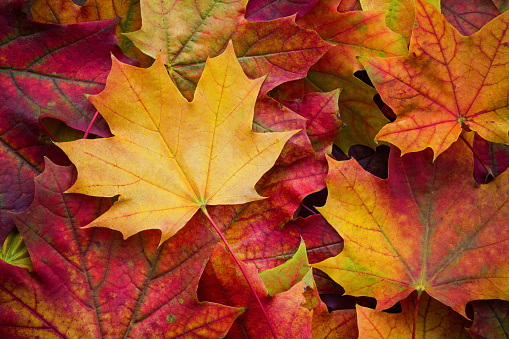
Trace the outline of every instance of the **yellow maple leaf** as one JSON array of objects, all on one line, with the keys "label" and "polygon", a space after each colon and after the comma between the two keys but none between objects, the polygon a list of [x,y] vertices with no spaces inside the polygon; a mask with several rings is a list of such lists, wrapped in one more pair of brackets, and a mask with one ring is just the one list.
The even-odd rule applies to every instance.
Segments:
[{"label": "yellow maple leaf", "polygon": [[263,198],[255,191],[254,186],[261,176],[273,165],[286,141],[298,131],[271,133],[256,133],[251,130],[255,103],[263,78],[251,80],[243,73],[230,42],[225,52],[217,57],[207,60],[203,74],[198,83],[193,102],[187,102],[170,79],[160,56],[150,68],[143,69],[124,64],[113,58],[113,65],[104,92],[88,97],[109,124],[114,137],[104,139],[82,140],[58,144],[77,167],[78,179],[66,193],[81,193],[94,196],[109,197],[119,195],[119,199],[110,210],[91,223],[88,227],[100,226],[120,231],[125,238],[146,229],[160,229],[162,233],[161,244],[184,226],[197,210],[206,205],[239,204]]}]

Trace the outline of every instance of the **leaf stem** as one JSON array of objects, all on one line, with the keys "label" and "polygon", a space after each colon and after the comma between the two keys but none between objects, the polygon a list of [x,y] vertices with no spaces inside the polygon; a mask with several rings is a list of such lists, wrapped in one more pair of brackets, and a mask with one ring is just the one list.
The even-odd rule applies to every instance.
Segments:
[{"label": "leaf stem", "polygon": [[414,319],[413,326],[412,339],[415,339],[416,337],[416,331],[418,316],[418,312],[420,300],[422,293],[422,291],[418,291],[417,299],[416,301],[414,313]]},{"label": "leaf stem", "polygon": [[230,252],[245,278],[251,290],[251,291],[255,298],[269,326],[272,334],[275,339],[277,339],[273,326],[267,314],[265,309],[260,300],[247,274],[244,270],[239,260],[231,248],[228,242],[211,217],[208,212],[205,205],[201,206],[202,211],[208,219]]},{"label": "leaf stem", "polygon": [[92,127],[94,122],[98,115],[98,111],[96,109],[96,111],[87,128],[83,137],[83,139],[86,139]]},{"label": "leaf stem", "polygon": [[301,204],[301,206],[313,215],[318,214],[310,208],[303,204]]},{"label": "leaf stem", "polygon": [[492,170],[490,166],[484,162],[484,161],[469,142],[467,141],[463,135],[464,134],[460,134],[460,138],[463,140],[473,153],[474,155],[480,162],[483,166],[486,172],[486,176],[485,181],[487,183],[489,182],[488,179],[491,175],[491,178],[494,178],[494,175]]}]

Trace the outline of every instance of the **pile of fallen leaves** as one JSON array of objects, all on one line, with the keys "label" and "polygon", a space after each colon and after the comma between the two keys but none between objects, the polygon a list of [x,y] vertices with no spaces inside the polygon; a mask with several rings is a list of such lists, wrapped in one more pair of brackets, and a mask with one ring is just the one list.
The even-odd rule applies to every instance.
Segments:
[{"label": "pile of fallen leaves", "polygon": [[509,334],[509,204],[509,104],[509,10],[509,0],[300,0],[223,0],[186,1],[168,0],[89,0],[80,7],[70,0],[4,0],[0,2],[0,244],[0,338],[272,338],[506,338]]}]

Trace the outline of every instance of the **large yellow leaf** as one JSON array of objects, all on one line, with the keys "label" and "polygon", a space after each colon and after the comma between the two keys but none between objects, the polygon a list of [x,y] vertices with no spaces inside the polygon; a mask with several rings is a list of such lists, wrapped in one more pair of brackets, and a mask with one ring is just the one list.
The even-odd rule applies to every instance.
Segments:
[{"label": "large yellow leaf", "polygon": [[78,179],[68,192],[107,197],[120,195],[119,199],[110,210],[89,225],[105,227],[121,231],[126,238],[145,229],[160,229],[162,233],[161,243],[181,229],[197,210],[206,205],[239,204],[263,198],[253,189],[256,182],[274,163],[285,143],[296,131],[273,133],[254,133],[251,129],[256,98],[263,79],[249,80],[240,67],[230,43],[223,55],[208,60],[192,102],[186,100],[171,81],[159,56],[153,66],[147,69],[141,69],[124,64],[114,59],[113,66],[104,91],[89,98],[109,124],[114,137],[105,139],[81,140],[59,144],[78,169]]}]

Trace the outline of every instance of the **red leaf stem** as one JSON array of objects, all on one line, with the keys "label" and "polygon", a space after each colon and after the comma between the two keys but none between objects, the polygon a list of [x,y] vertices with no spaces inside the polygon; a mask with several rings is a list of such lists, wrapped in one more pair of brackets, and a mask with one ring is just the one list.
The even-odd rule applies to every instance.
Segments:
[{"label": "red leaf stem", "polygon": [[421,295],[422,295],[422,291],[418,291],[418,293],[414,311],[413,328],[412,335],[412,339],[415,339],[416,337],[416,330],[418,317],[418,313]]},{"label": "red leaf stem", "polygon": [[98,115],[98,111],[96,109],[96,111],[87,128],[83,137],[83,139],[86,139],[88,135],[88,134],[92,127],[94,122]]}]

